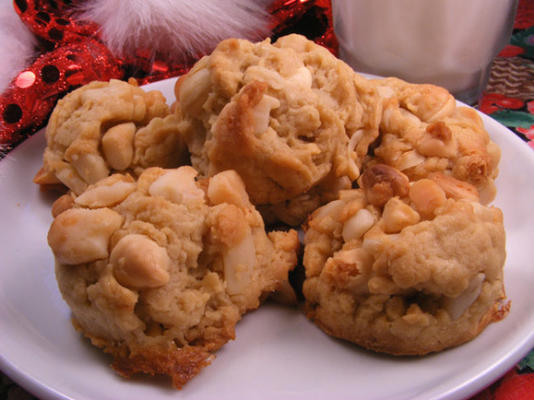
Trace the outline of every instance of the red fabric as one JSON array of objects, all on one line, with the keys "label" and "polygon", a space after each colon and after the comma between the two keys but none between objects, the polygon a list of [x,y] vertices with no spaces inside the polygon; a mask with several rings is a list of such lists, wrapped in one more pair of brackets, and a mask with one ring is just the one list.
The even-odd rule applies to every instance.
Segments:
[{"label": "red fabric", "polygon": [[526,29],[534,25],[534,0],[519,0],[517,15],[515,21],[514,25],[514,29]]}]

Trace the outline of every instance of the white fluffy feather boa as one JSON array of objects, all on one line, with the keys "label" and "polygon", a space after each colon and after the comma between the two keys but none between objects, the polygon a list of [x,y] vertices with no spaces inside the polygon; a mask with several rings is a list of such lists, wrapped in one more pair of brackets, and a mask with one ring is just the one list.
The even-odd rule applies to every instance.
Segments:
[{"label": "white fluffy feather boa", "polygon": [[[149,49],[160,57],[172,62],[184,61],[191,55],[209,53],[219,41],[229,37],[238,37],[257,40],[269,35],[269,16],[265,9],[273,0],[97,0],[87,0],[77,4],[76,18],[95,22],[101,26],[101,36],[104,42],[115,55],[121,57],[134,55],[135,50],[140,48]],[[35,56],[36,40],[20,20],[13,8],[12,1],[0,0],[0,92],[4,91],[9,83]]]},{"label": "white fluffy feather boa", "polygon": [[180,61],[183,54],[209,53],[220,40],[230,37],[239,37],[253,39],[259,39],[268,35],[268,15],[265,9],[270,0],[113,0],[93,0],[82,3],[78,17],[98,23],[101,27],[102,38],[113,53],[120,56],[131,55],[138,48],[147,48],[159,53],[171,61]]},{"label": "white fluffy feather boa", "polygon": [[11,1],[4,0],[0,0],[0,93],[3,92],[11,80],[26,66],[32,61],[36,54],[35,48],[37,41],[33,35],[22,22],[15,11]]}]

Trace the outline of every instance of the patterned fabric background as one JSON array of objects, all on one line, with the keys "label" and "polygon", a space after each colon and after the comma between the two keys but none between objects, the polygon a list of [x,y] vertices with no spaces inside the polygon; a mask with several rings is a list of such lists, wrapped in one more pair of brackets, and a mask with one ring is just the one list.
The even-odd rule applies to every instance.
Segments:
[{"label": "patterned fabric background", "polygon": [[513,33],[509,45],[503,49],[493,63],[490,77],[486,91],[479,104],[479,109],[483,112],[488,114],[512,130],[534,150],[534,0],[520,0]]},{"label": "patterned fabric background", "polygon": [[[505,47],[494,61],[492,66],[490,78],[484,95],[479,103],[479,110],[489,115],[510,129],[523,140],[534,150],[534,0],[520,0],[513,33],[509,45]],[[534,349],[501,379],[472,398],[472,400],[529,400],[534,399]]]}]

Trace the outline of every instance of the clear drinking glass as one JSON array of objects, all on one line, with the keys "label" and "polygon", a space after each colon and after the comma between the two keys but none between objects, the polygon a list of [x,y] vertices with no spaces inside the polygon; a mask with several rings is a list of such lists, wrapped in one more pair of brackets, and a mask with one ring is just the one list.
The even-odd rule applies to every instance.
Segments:
[{"label": "clear drinking glass", "polygon": [[432,83],[447,88],[456,98],[469,104],[476,104],[487,83],[492,60],[508,42],[512,31],[518,0],[332,0],[333,8],[334,29],[340,43],[340,57],[357,71],[384,76],[395,76],[408,81],[419,83]]}]

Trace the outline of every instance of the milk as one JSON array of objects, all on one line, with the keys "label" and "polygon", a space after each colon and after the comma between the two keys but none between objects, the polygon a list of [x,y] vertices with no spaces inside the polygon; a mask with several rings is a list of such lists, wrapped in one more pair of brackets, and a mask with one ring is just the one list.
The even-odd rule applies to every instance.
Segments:
[{"label": "milk", "polygon": [[340,44],[340,56],[358,71],[387,76],[396,76],[412,82],[426,82],[444,86],[459,98],[469,102],[476,101],[487,81],[487,74],[492,60],[509,41],[518,0],[333,0],[334,28]]}]

